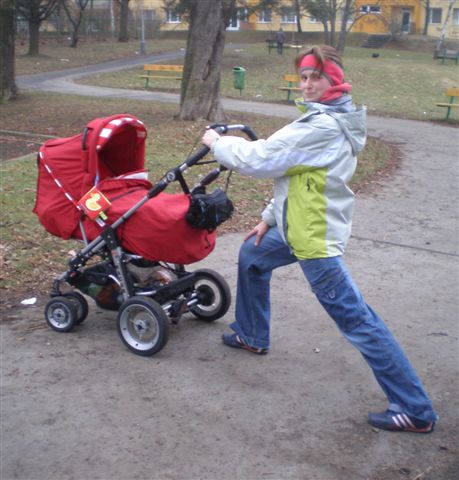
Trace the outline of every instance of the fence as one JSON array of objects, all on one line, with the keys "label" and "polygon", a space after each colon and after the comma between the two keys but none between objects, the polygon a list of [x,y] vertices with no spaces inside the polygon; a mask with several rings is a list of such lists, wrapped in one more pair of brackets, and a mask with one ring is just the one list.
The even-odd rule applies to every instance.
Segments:
[{"label": "fence", "polygon": [[[79,37],[83,38],[86,37],[102,40],[111,37],[117,37],[119,33],[119,27],[120,21],[118,12],[114,11],[108,7],[103,9],[99,8],[90,10],[84,10],[83,17],[79,30]],[[41,23],[40,31],[60,37],[68,37],[72,32],[72,26],[67,17],[63,9],[58,9],[45,21]],[[155,10],[143,10],[144,39],[150,39],[159,37],[161,22]],[[141,11],[129,11],[128,19],[128,33],[130,38],[140,39],[142,26]],[[16,34],[18,39],[23,39],[28,37],[28,22],[22,18],[17,18]]]}]

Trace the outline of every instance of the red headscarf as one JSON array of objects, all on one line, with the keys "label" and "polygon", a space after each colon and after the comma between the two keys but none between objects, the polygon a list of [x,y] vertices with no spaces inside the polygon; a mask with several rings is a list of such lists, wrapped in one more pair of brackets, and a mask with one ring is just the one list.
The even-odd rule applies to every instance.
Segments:
[{"label": "red headscarf", "polygon": [[304,71],[314,71],[326,77],[329,81],[331,85],[324,93],[319,102],[325,103],[340,97],[342,95],[351,91],[352,87],[349,83],[344,83],[344,71],[339,65],[331,60],[326,59],[324,63],[319,62],[315,56],[310,54],[303,57],[299,67],[300,74]]}]

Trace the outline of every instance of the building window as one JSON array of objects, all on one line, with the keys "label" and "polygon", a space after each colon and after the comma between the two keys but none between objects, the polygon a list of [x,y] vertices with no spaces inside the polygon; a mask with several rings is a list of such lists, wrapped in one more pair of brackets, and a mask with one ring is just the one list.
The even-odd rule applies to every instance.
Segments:
[{"label": "building window", "polygon": [[248,9],[246,8],[240,8],[238,11],[240,21],[247,22],[248,22]]},{"label": "building window", "polygon": [[380,6],[374,5],[364,5],[360,7],[360,12],[363,13],[380,13],[381,9]]},{"label": "building window", "polygon": [[309,23],[317,23],[320,21],[316,18],[311,16],[309,18]]},{"label": "building window", "polygon": [[440,24],[442,19],[442,8],[434,8],[430,9],[430,22],[428,23],[435,24]]},{"label": "building window", "polygon": [[458,26],[459,24],[459,10],[458,8],[454,8],[453,11],[453,25]]},{"label": "building window", "polygon": [[259,17],[259,22],[262,23],[271,23],[272,21],[272,13],[270,9],[269,9],[264,8],[260,10]]},{"label": "building window", "polygon": [[297,22],[297,18],[295,14],[295,12],[293,8],[283,8],[282,11],[282,23],[295,23]]},{"label": "building window", "polygon": [[181,21],[180,14],[174,10],[168,9],[166,11],[166,22],[169,23],[181,23]]}]

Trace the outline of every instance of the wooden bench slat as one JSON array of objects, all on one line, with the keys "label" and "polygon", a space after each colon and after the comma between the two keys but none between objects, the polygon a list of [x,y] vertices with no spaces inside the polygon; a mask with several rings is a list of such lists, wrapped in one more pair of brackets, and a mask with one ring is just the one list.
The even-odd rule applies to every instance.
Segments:
[{"label": "wooden bench slat", "polygon": [[182,76],[178,77],[167,75],[141,75],[138,77],[143,78],[156,78],[169,79],[173,79],[182,80],[183,78]]},{"label": "wooden bench slat", "polygon": [[448,96],[459,96],[459,87],[452,87],[447,89],[446,94]]},{"label": "wooden bench slat", "polygon": [[[181,80],[184,78],[182,76],[178,76],[179,73],[183,73],[183,65],[175,65],[153,64],[144,64],[144,72],[148,72],[143,75],[138,76],[145,79],[145,87],[148,88],[149,80],[153,78],[175,80]],[[157,72],[158,74],[148,73],[150,72]],[[160,73],[164,73],[164,75],[158,75]]]},{"label": "wooden bench slat", "polygon": [[[277,49],[277,45],[275,41],[266,40],[266,46],[268,50],[269,54],[271,54],[271,49]],[[304,47],[301,45],[285,44],[284,42],[283,48],[286,49],[296,49],[298,53],[300,49]]]},{"label": "wooden bench slat", "polygon": [[290,100],[291,93],[294,91],[301,91],[301,88],[296,85],[299,83],[300,79],[299,75],[293,74],[284,74],[283,76],[283,80],[285,84],[279,87],[278,88],[278,89],[283,91],[287,91],[287,100]]},{"label": "wooden bench slat", "polygon": [[459,102],[458,104],[450,103],[436,103],[436,106],[444,107],[457,108],[459,107]]},{"label": "wooden bench slat", "polygon": [[183,66],[176,65],[172,65],[152,64],[145,64],[144,66],[144,70],[147,71],[178,71],[182,72],[183,70]]},{"label": "wooden bench slat", "polygon": [[284,91],[286,91],[290,90],[295,91],[301,91],[301,88],[299,87],[291,87],[285,86],[281,86],[277,88]]}]

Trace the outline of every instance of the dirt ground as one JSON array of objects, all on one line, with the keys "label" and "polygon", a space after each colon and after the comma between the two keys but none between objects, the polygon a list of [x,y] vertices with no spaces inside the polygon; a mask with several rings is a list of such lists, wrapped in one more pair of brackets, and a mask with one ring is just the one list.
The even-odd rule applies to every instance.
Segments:
[{"label": "dirt ground", "polygon": [[[353,235],[345,258],[366,299],[383,317],[408,354],[428,390],[441,419],[431,435],[399,434],[374,430],[366,422],[367,411],[385,409],[384,397],[363,360],[341,337],[313,297],[296,265],[275,272],[272,283],[272,350],[265,358],[221,346],[220,337],[234,317],[234,303],[225,317],[209,325],[187,317],[173,327],[166,347],[153,357],[138,357],[125,349],[116,331],[116,315],[91,306],[89,318],[69,335],[50,331],[43,317],[44,297],[31,307],[13,304],[3,316],[1,327],[2,379],[1,480],[171,479],[178,480],[343,480],[456,480],[458,468],[458,320],[457,209],[456,129],[410,122],[371,119],[370,126],[400,142],[403,163],[396,177],[376,191],[358,198]],[[195,267],[206,266],[224,275],[234,293],[237,252],[243,236],[230,233],[219,238],[216,251]]]},{"label": "dirt ground", "polygon": [[8,160],[18,158],[25,155],[36,152],[40,146],[46,139],[39,136],[22,136],[3,134],[0,133],[0,141],[1,145],[0,154],[0,160]]},{"label": "dirt ground", "polygon": [[[342,339],[309,290],[296,265],[275,272],[272,291],[273,313],[271,352],[265,358],[228,348],[220,344],[220,337],[233,319],[234,305],[223,319],[207,325],[188,316],[175,326],[163,351],[147,359],[128,352],[116,331],[116,315],[90,305],[90,317],[70,334],[60,334],[49,329],[43,317],[44,298],[32,307],[14,306],[2,325],[2,480],[130,479],[218,480],[348,480],[455,480],[458,466],[457,405],[457,328],[453,301],[449,301],[452,270],[449,257],[357,238],[353,239],[346,258],[369,303],[387,318],[389,326],[402,343],[433,398],[442,420],[431,435],[401,434],[379,431],[366,424],[366,412],[385,408],[384,398],[362,358]],[[227,279],[234,293],[237,252],[242,235],[225,235],[218,241],[217,250],[199,265],[215,269]],[[430,269],[437,270],[433,299]]]}]

